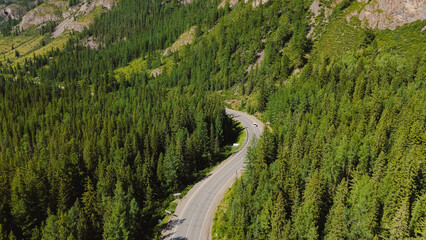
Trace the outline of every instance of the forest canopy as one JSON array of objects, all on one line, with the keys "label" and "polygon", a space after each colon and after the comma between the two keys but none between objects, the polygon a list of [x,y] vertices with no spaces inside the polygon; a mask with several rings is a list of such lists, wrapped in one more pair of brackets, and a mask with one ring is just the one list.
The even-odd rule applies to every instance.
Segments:
[{"label": "forest canopy", "polygon": [[[363,28],[359,22],[346,21],[346,14],[361,4],[357,1],[341,1],[326,20],[323,11],[317,18],[322,19],[313,30],[312,15],[308,9],[312,1],[296,0],[269,1],[256,7],[242,1],[231,8],[228,0],[222,9],[219,1],[196,0],[184,6],[180,1],[121,0],[114,9],[101,15],[89,28],[80,33],[73,33],[64,47],[14,62],[0,59],[0,239],[150,239],[158,237],[157,221],[164,216],[164,209],[172,199],[170,195],[197,181],[201,172],[224,158],[227,147],[236,137],[235,124],[225,115],[224,100],[237,103],[231,106],[258,116],[271,124],[248,153],[246,172],[229,193],[225,206],[216,220],[213,236],[220,239],[382,239],[424,238],[426,234],[425,158],[426,154],[426,65],[424,20],[389,30],[381,31]],[[194,41],[169,54],[164,53],[180,35],[194,28]],[[91,48],[87,43],[91,38],[99,48]],[[332,1],[321,1],[329,7]]]}]

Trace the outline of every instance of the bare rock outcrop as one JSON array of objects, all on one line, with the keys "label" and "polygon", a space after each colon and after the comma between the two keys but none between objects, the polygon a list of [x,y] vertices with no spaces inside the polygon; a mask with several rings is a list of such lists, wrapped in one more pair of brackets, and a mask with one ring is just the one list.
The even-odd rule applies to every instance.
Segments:
[{"label": "bare rock outcrop", "polygon": [[322,9],[324,9],[325,18],[328,18],[331,14],[333,11],[332,7],[333,8],[343,0],[335,0],[331,5],[332,8],[329,8],[321,4],[320,0],[314,0],[311,5],[309,9],[314,14],[312,19],[311,20],[312,23],[316,17],[321,14]]},{"label": "bare rock outcrop", "polygon": [[92,35],[91,37],[89,37],[84,45],[87,46],[88,46],[92,49],[98,50],[97,49],[99,48],[99,44],[93,37]]},{"label": "bare rock outcrop", "polygon": [[22,31],[26,29],[32,25],[36,25],[37,26],[50,21],[58,21],[62,19],[62,9],[66,8],[69,2],[63,1],[58,1],[50,0],[52,1],[47,1],[29,12],[23,17],[21,22],[19,25],[19,29]]},{"label": "bare rock outcrop", "polygon": [[[233,7],[234,5],[238,3],[238,0],[229,0],[229,7]],[[226,3],[226,0],[224,0],[219,4],[218,9],[220,8],[224,8]]]},{"label": "bare rock outcrop", "polygon": [[162,73],[162,69],[160,68],[155,68],[157,69],[153,69],[151,72],[150,76],[155,78],[156,77]]},{"label": "bare rock outcrop", "polygon": [[179,38],[173,43],[171,47],[168,48],[164,51],[163,56],[166,56],[172,53],[179,51],[181,48],[183,46],[187,44],[191,44],[193,41],[195,37],[195,32],[196,28],[194,25],[191,29],[179,36]]},{"label": "bare rock outcrop", "polygon": [[117,0],[95,0],[94,3],[95,1],[95,6],[97,6],[101,5],[105,7],[109,10],[110,10],[117,4]]},{"label": "bare rock outcrop", "polygon": [[182,0],[181,3],[182,5],[186,5],[192,3],[192,0]]},{"label": "bare rock outcrop", "polygon": [[[258,7],[259,5],[267,3],[269,0],[253,0],[252,5],[254,7]],[[244,1],[247,2],[247,0]]]},{"label": "bare rock outcrop", "polygon": [[102,6],[108,10],[112,9],[117,4],[118,0],[102,0],[82,1],[82,3],[76,6],[70,7],[68,5],[68,1],[60,0],[46,0],[45,2],[26,14],[19,25],[21,31],[26,29],[32,25],[38,26],[50,21],[56,21],[60,22],[52,34],[53,39],[57,37],[67,30],[83,31],[87,27],[90,25],[91,21],[90,19],[86,21],[78,21],[79,18],[85,16],[93,11],[98,6]]},{"label": "bare rock outcrop", "polygon": [[[366,22],[370,28],[376,28],[380,30],[387,29],[394,29],[399,26],[418,20],[422,20],[426,19],[426,1],[422,0],[375,0],[366,5],[364,9],[359,13],[359,19]],[[366,0],[357,0],[361,2]]]},{"label": "bare rock outcrop", "polygon": [[[67,30],[72,30],[80,32],[84,30],[84,28],[88,28],[92,21],[88,21],[82,22],[76,21],[76,18],[85,16],[93,11],[95,7],[101,5],[107,8],[113,7],[113,0],[96,0],[98,1],[93,1],[89,3],[85,2],[79,6],[73,8],[69,8],[67,12],[63,13],[64,20],[59,24],[55,28],[52,34],[52,38],[55,38],[59,36]],[[106,6],[102,5],[106,4]]]},{"label": "bare rock outcrop", "polygon": [[56,26],[51,36],[53,38],[55,38],[59,36],[64,32],[67,30],[72,30],[76,31],[81,32],[83,31],[86,26],[86,29],[89,25],[89,23],[84,22],[80,22],[74,21],[74,19],[73,17],[69,17],[61,22],[58,26]]},{"label": "bare rock outcrop", "polygon": [[[253,0],[252,3],[252,7],[258,7],[259,5],[267,3],[270,0]],[[232,7],[240,1],[238,0],[229,0],[229,6]],[[224,0],[219,4],[218,9],[220,8],[224,8],[227,0]],[[249,2],[249,0],[244,0],[244,2],[245,4]]]},{"label": "bare rock outcrop", "polygon": [[310,10],[314,15],[315,17],[319,15],[320,13],[321,8],[320,5],[320,1],[318,0],[314,0],[309,9],[310,9]]},{"label": "bare rock outcrop", "polygon": [[4,18],[7,21],[11,19],[19,19],[27,12],[27,8],[24,6],[17,4],[12,4],[5,7],[1,10],[0,11],[0,16]]},{"label": "bare rock outcrop", "polygon": [[[365,27],[382,30],[387,29],[394,29],[399,26],[418,20],[426,20],[426,0],[356,0],[361,3],[361,8],[351,12],[347,12],[346,18],[347,22],[350,22],[351,18],[355,17],[359,18]],[[322,9],[324,9],[325,15],[325,21],[327,21],[328,16],[330,16],[334,9],[343,0],[336,0],[332,2],[330,9],[322,5],[320,0],[314,0],[310,7],[310,10],[314,15],[310,22],[321,13]]]}]

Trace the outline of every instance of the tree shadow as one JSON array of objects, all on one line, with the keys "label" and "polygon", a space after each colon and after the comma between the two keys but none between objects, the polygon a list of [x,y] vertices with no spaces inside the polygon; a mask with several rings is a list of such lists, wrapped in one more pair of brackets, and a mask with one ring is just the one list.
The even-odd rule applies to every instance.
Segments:
[{"label": "tree shadow", "polygon": [[183,223],[186,219],[173,219],[175,220],[170,220],[167,225],[166,229],[169,230],[171,230],[176,226]]},{"label": "tree shadow", "polygon": [[[174,219],[176,220],[171,220],[169,221],[165,230],[170,231],[176,226],[183,223],[186,219]],[[172,232],[166,235],[163,235],[160,239],[160,240],[164,240],[167,239],[175,234],[175,232]],[[174,237],[170,240],[182,240],[187,239],[186,237]],[[175,214],[174,216],[176,216]]]},{"label": "tree shadow", "polygon": [[202,180],[204,180],[208,178],[213,174],[211,173],[209,173],[209,174],[205,176]]}]

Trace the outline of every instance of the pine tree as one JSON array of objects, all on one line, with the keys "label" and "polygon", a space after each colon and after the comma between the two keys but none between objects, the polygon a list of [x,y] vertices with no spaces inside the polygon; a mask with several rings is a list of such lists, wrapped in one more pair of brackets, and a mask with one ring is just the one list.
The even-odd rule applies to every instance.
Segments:
[{"label": "pine tree", "polygon": [[404,199],[401,203],[400,207],[397,211],[394,218],[392,220],[391,225],[389,231],[390,234],[389,239],[406,239],[409,235],[408,227],[409,215],[408,203],[408,199]]},{"label": "pine tree", "polygon": [[96,192],[93,187],[92,183],[89,177],[86,180],[85,193],[84,191],[82,199],[83,207],[83,211],[86,217],[84,218],[88,220],[88,229],[90,229],[90,232],[91,236],[87,236],[95,239],[95,238],[99,237],[99,231],[101,227],[100,224],[101,217],[100,212],[98,208],[98,204],[99,204],[97,199]]},{"label": "pine tree", "polygon": [[415,201],[413,205],[412,216],[409,225],[410,230],[411,234],[414,234],[414,236],[421,236],[426,237],[426,194],[423,194]]},{"label": "pine tree", "polygon": [[270,237],[271,240],[282,240],[287,239],[288,235],[289,227],[289,221],[286,220],[286,212],[284,200],[282,193],[280,192],[278,195],[275,205],[275,208],[273,214],[272,225]]},{"label": "pine tree", "polygon": [[325,235],[324,239],[336,240],[339,239],[345,239],[348,233],[347,226],[347,216],[346,200],[348,192],[346,184],[347,184],[343,179],[337,188],[335,196],[333,200],[333,204],[327,217],[327,221],[325,227]]},{"label": "pine tree", "polygon": [[59,239],[60,237],[59,229],[58,220],[57,216],[53,215],[51,215],[47,218],[46,223],[46,224],[42,232],[42,240],[50,240]]},{"label": "pine tree", "polygon": [[377,225],[378,205],[377,198],[375,195],[374,186],[372,182],[368,176],[364,175],[359,179],[355,179],[355,183],[353,185],[353,189],[350,193],[348,201],[349,209],[349,225],[347,238],[351,239],[371,239],[375,236],[375,232]]},{"label": "pine tree", "polygon": [[128,197],[125,193],[121,182],[117,182],[116,187],[114,191],[114,197],[110,200],[109,200],[107,208],[107,212],[104,216],[104,225],[103,238],[106,239],[118,240],[121,239],[128,239],[130,234],[129,230],[128,203]]},{"label": "pine tree", "polygon": [[140,233],[145,229],[140,229],[140,223],[141,219],[140,216],[141,212],[140,211],[139,206],[135,198],[134,198],[130,201],[129,214],[129,238],[132,239],[140,239],[141,236],[144,236]]},{"label": "pine tree", "polygon": [[4,235],[3,228],[2,224],[0,224],[0,240],[6,240],[6,236]]},{"label": "pine tree", "polygon": [[320,212],[322,207],[321,204],[323,204],[322,200],[323,188],[321,178],[318,170],[316,170],[311,178],[307,184],[303,196],[303,201],[297,212],[295,216],[294,225],[294,231],[298,239],[305,239],[310,240],[319,239],[320,235],[319,229],[320,221]]}]

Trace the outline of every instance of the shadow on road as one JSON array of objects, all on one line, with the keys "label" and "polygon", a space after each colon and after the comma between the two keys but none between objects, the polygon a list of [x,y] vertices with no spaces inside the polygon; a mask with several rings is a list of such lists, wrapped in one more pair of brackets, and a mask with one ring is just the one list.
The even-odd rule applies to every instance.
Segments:
[{"label": "shadow on road", "polygon": [[[169,221],[165,230],[168,231],[170,231],[178,225],[183,223],[186,219],[174,219]],[[172,236],[173,236],[174,232],[172,232],[162,236],[160,239],[161,240],[167,239]],[[183,240],[188,238],[178,237],[176,238],[172,238],[172,240]],[[173,216],[177,217],[176,215]]]},{"label": "shadow on road", "polygon": [[174,220],[170,220],[167,225],[167,228],[165,229],[169,230],[173,229],[176,226],[184,222],[187,219],[176,219]]},{"label": "shadow on road", "polygon": [[[185,237],[174,237],[170,240],[187,240],[187,238]],[[175,233],[170,233],[166,235],[164,235],[161,239],[161,240],[166,239],[169,237],[170,237]]]},{"label": "shadow on road", "polygon": [[201,180],[204,180],[208,178],[213,174],[211,173],[207,175]]}]

